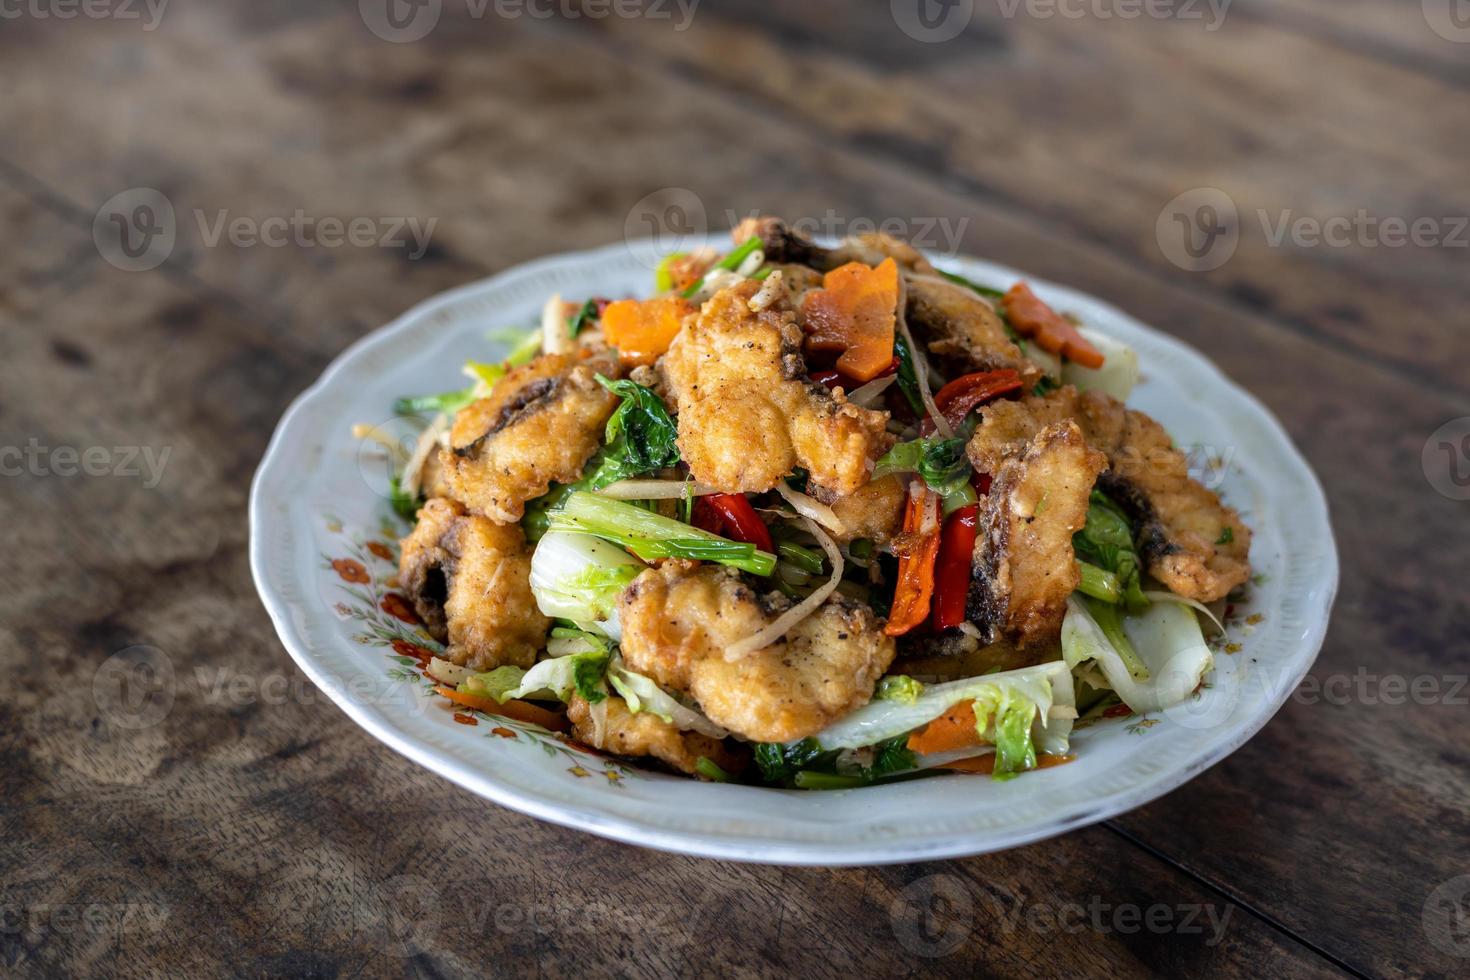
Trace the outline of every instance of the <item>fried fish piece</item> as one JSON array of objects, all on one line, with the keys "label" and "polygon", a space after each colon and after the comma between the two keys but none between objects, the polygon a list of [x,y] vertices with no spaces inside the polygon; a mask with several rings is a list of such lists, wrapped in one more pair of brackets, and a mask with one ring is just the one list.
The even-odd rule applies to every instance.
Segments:
[{"label": "fried fish piece", "polygon": [[749,305],[762,283],[749,279],[717,293],[676,337],[661,366],[678,411],[679,448],[695,479],[725,493],[768,491],[798,466],[808,469],[813,486],[836,497],[852,493],[868,482],[874,463],[895,441],[886,430],[888,414],[851,405],[844,396],[806,380],[805,364],[800,351],[801,333],[788,299],[783,297],[759,312]]},{"label": "fried fish piece", "polygon": [[632,713],[622,698],[610,696],[598,705],[591,705],[579,695],[573,694],[568,706],[567,715],[573,726],[573,733],[578,740],[594,748],[624,757],[653,757],[688,775],[697,775],[697,762],[705,757],[729,774],[740,773],[745,767],[747,759],[728,748],[723,741],[695,732],[681,732],[675,726],[648,712]]},{"label": "fried fish piece", "polygon": [[881,622],[866,605],[836,595],[774,644],[730,664],[723,655],[730,645],[765,627],[790,605],[779,593],[759,597],[731,568],[669,561],[661,567],[644,572],[623,593],[618,614],[623,625],[622,654],[629,667],[695,699],[710,720],[754,742],[784,742],[814,734],[871,699],[874,687],[895,657],[894,641],[882,633]]},{"label": "fried fish piece", "polygon": [[993,403],[984,409],[982,422],[966,449],[977,471],[993,473],[1015,442],[1028,439],[1045,426],[1061,420],[1075,419],[1089,445],[1107,455],[1109,466],[1097,484],[1123,507],[1140,528],[1140,553],[1151,574],[1174,593],[1203,602],[1217,601],[1250,578],[1249,549],[1252,535],[1235,510],[1223,504],[1217,494],[1189,477],[1187,456],[1175,449],[1166,430],[1153,419],[1100,392],[1081,393],[1068,385],[1045,396]]},{"label": "fried fish piece", "polygon": [[835,499],[830,505],[843,526],[843,533],[833,535],[841,544],[860,539],[871,539],[880,546],[888,544],[902,529],[903,516],[907,495],[907,485],[904,477],[894,474],[869,482],[851,494]]},{"label": "fried fish piece", "polygon": [[456,416],[450,435],[450,446],[439,454],[444,486],[453,499],[501,524],[520,521],[526,502],[546,494],[552,482],[569,483],[579,479],[586,463],[600,448],[606,423],[619,401],[596,381],[596,374],[619,377],[618,362],[607,353],[581,350],[568,354],[548,354],[510,372],[495,385],[490,396],[468,406]]},{"label": "fried fish piece", "polygon": [[975,372],[1009,369],[1017,370],[1028,390],[1041,378],[1041,369],[1026,357],[1007,331],[1003,320],[988,302],[970,289],[937,276],[914,275],[907,277],[907,321],[917,344],[923,345],[942,372],[952,379]]},{"label": "fried fish piece", "polygon": [[442,497],[429,500],[421,509],[414,530],[402,541],[399,580],[432,637],[448,645],[447,660],[480,671],[506,665],[530,667],[546,641],[551,621],[539,611],[530,587],[530,550],[519,525],[499,525],[482,516],[468,514],[462,505]]},{"label": "fried fish piece", "polygon": [[874,267],[890,257],[905,272],[933,275],[936,271],[930,262],[910,244],[883,233],[871,233],[851,236],[834,249],[822,247],[778,217],[760,216],[745,219],[732,230],[731,237],[738,246],[753,237],[761,238],[763,252],[768,263],[790,263],[826,272],[853,261]]},{"label": "fried fish piece", "polygon": [[975,571],[967,603],[967,617],[978,626],[987,644],[1008,636],[1022,649],[1055,641],[1059,634],[1068,599],[1081,580],[1072,541],[1073,535],[1085,526],[1091,489],[1108,462],[1104,455],[1088,447],[1076,422],[1062,421],[1044,427],[1020,454],[1008,456],[996,471],[980,515],[974,561]]}]

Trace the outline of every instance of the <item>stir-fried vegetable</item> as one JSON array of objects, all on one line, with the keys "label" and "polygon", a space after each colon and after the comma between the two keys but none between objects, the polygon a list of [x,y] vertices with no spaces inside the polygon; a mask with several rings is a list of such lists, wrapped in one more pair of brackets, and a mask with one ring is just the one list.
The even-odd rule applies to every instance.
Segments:
[{"label": "stir-fried vegetable", "polygon": [[941,271],[941,275],[946,279],[952,282],[966,287],[981,295],[993,300],[1000,300],[1006,295],[1003,291],[982,285],[960,275],[948,272]]},{"label": "stir-fried vegetable", "polygon": [[[1116,632],[1105,628],[1096,615],[1100,611],[1118,612],[1119,607],[1073,596],[1069,600],[1062,630],[1062,648],[1065,662],[1096,687],[1110,688],[1135,712],[1161,711],[1190,698],[1214,663],[1195,612],[1185,604],[1155,601],[1145,613],[1119,618]],[[1141,675],[1130,667],[1127,657],[1114,640],[1117,633],[1123,634],[1144,669]],[[1090,663],[1097,670],[1084,672]]]},{"label": "stir-fried vegetable", "polygon": [[477,386],[471,386],[464,389],[428,396],[406,397],[396,399],[392,407],[396,415],[430,415],[439,414],[454,415],[473,402],[476,398]]},{"label": "stir-fried vegetable", "polygon": [[487,696],[472,694],[439,685],[434,688],[435,692],[451,701],[464,707],[540,726],[551,731],[562,732],[569,730],[570,725],[565,716],[523,701],[509,700],[502,702]]},{"label": "stir-fried vegetable", "polygon": [[1074,549],[1080,560],[1115,576],[1121,590],[1115,598],[1089,591],[1089,595],[1110,602],[1122,601],[1130,612],[1140,612],[1149,605],[1141,587],[1142,563],[1136,550],[1134,528],[1123,510],[1102,491],[1094,490],[1091,495],[1086,524],[1073,538]]},{"label": "stir-fried vegetable", "polygon": [[607,668],[607,680],[627,705],[630,712],[635,714],[646,711],[682,731],[693,731],[714,738],[724,738],[730,733],[717,725],[701,713],[683,704],[648,677],[630,670],[619,656],[614,656]]},{"label": "stir-fried vegetable", "polygon": [[913,360],[912,350],[903,336],[897,336],[894,342],[894,356],[899,362],[897,373],[899,388],[916,417],[923,418],[927,412],[919,390],[919,383]]},{"label": "stir-fried vegetable", "polygon": [[548,513],[548,527],[552,530],[591,535],[620,544],[646,561],[662,558],[681,558],[716,562],[768,577],[775,570],[776,556],[748,544],[729,540],[676,520],[659,515],[630,504],[601,497],[586,491],[576,490],[569,493],[560,508]]},{"label": "stir-fried vegetable", "polygon": [[751,544],[762,552],[776,552],[770,532],[744,494],[712,494],[704,498],[720,517],[728,534],[737,540]]},{"label": "stir-fried vegetable", "polygon": [[1095,370],[1104,366],[1105,358],[1078,332],[1077,327],[1035,295],[1027,284],[1023,282],[1015,285],[1004,296],[1002,303],[1008,322],[1021,334],[1032,339],[1043,349]]},{"label": "stir-fried vegetable", "polygon": [[733,271],[739,269],[747,259],[763,247],[763,242],[756,236],[751,238],[724,257],[695,282],[685,289],[681,295],[686,299],[692,299],[698,294],[710,272],[717,270]]},{"label": "stir-fried vegetable", "polygon": [[935,394],[935,403],[952,426],[959,429],[975,409],[999,397],[1022,389],[1023,383],[1019,374],[1010,368],[995,371],[970,374],[948,383]]},{"label": "stir-fried vegetable", "polygon": [[612,381],[598,374],[597,380],[609,391],[621,397],[624,402],[607,422],[605,447],[594,472],[582,482],[593,490],[599,490],[618,482],[672,466],[679,461],[680,455],[676,442],[678,430],[661,398],[650,389],[630,380]]},{"label": "stir-fried vegetable", "polygon": [[615,614],[619,594],[648,566],[615,545],[588,535],[550,532],[540,539],[532,556],[530,585],[538,607],[545,616],[572,620],[587,629],[595,629],[615,639],[621,638],[621,629]]},{"label": "stir-fried vegetable", "polygon": [[527,698],[568,702],[574,692],[590,703],[599,703],[607,698],[604,679],[612,654],[610,649],[600,645],[595,650],[543,660],[528,670],[512,666],[503,666],[489,672],[472,675],[458,686],[459,692],[493,699],[498,702]]},{"label": "stir-fried vegetable", "polygon": [[806,348],[818,351],[841,351],[835,367],[842,374],[861,382],[871,381],[888,369],[892,361],[900,286],[897,263],[889,257],[875,268],[854,261],[826,273],[822,289],[809,292],[804,299],[802,312],[807,332]]},{"label": "stir-fried vegetable", "polygon": [[1117,576],[1113,573],[1086,562],[1078,562],[1081,578],[1077,589],[1085,595],[1109,603],[1117,603],[1122,600],[1123,590]]},{"label": "stir-fried vegetable", "polygon": [[607,342],[617,348],[621,361],[637,365],[651,365],[666,352],[681,328],[684,318],[694,309],[685,299],[676,295],[666,295],[647,300],[619,300],[608,305],[602,314],[601,321]]},{"label": "stir-fried vegetable", "polygon": [[937,631],[959,626],[965,620],[966,606],[971,581],[978,522],[978,504],[971,504],[961,508],[948,518],[943,529],[936,569],[935,595],[933,605],[933,626]]},{"label": "stir-fried vegetable", "polygon": [[568,335],[573,339],[577,338],[581,332],[598,319],[599,302],[595,299],[589,299],[568,319]]},{"label": "stir-fried vegetable", "polygon": [[877,461],[873,477],[874,481],[895,473],[915,473],[944,501],[944,512],[948,514],[977,501],[971,482],[973,469],[965,454],[965,440],[961,438],[947,439],[935,436],[898,444]]},{"label": "stir-fried vegetable", "polygon": [[935,568],[940,542],[939,496],[928,489],[920,488],[916,491],[911,488],[904,519],[905,553],[900,556],[897,585],[885,633],[890,636],[899,636],[909,632],[925,622],[929,615],[934,589]]}]

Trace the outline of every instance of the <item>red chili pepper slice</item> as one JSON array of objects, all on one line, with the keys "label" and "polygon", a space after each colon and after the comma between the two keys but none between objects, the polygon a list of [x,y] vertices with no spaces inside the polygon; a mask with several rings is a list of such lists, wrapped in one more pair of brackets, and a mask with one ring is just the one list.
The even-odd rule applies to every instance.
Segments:
[{"label": "red chili pepper slice", "polygon": [[973,555],[978,525],[978,504],[971,504],[956,510],[943,527],[935,577],[936,581],[933,608],[933,626],[937,631],[957,626],[965,620],[966,605],[972,574]]},{"label": "red chili pepper slice", "polygon": [[935,394],[935,405],[954,428],[959,428],[972,410],[996,398],[1021,389],[1023,385],[1020,375],[1012,368],[988,372],[980,372],[964,376],[948,383]]},{"label": "red chili pepper slice", "polygon": [[771,553],[775,550],[770,531],[743,494],[713,494],[700,499],[706,500],[725,522],[729,535],[737,540],[755,545],[759,550]]}]

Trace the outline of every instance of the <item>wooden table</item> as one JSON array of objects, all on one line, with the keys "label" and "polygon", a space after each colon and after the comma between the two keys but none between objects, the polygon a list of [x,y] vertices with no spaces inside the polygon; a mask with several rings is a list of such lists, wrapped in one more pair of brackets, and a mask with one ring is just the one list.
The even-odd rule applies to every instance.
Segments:
[{"label": "wooden table", "polygon": [[[961,34],[880,2],[700,3],[693,18],[571,18],[607,5],[539,0],[530,9],[446,0],[432,30],[350,3],[175,0],[155,23],[145,6],[75,8],[43,0],[0,21],[0,207],[8,244],[0,282],[0,444],[6,469],[0,512],[9,558],[0,574],[0,961],[6,974],[299,975],[617,974],[1446,975],[1470,973],[1470,778],[1470,610],[1464,429],[1436,430],[1469,414],[1470,37],[1432,0],[1235,0],[1224,16],[1123,18],[1124,3],[981,2]],[[280,412],[342,348],[426,296],[534,257],[618,239],[646,194],[671,187],[703,204],[710,228],[755,209],[816,219],[839,231],[894,215],[941,253],[956,246],[1089,291],[1196,345],[1276,411],[1321,476],[1332,502],[1344,574],[1334,625],[1309,683],[1249,745],[1191,783],[1146,808],[1050,842],[972,860],[866,870],[780,870],[654,854],[546,825],[475,798],[380,746],[308,685],[276,640],[247,574],[246,486]],[[171,708],[155,725],[128,730],[97,705],[93,680],[116,653],[152,646],[175,666]],[[428,250],[323,243],[323,218],[436,218]],[[140,237],[124,255],[110,214],[153,228],[133,188],[154,188],[174,212],[172,250]],[[299,211],[312,231],[253,242],[228,224],[271,233]],[[431,880],[441,904],[420,917],[414,880]],[[1381,221],[1427,219],[1406,245]]]}]

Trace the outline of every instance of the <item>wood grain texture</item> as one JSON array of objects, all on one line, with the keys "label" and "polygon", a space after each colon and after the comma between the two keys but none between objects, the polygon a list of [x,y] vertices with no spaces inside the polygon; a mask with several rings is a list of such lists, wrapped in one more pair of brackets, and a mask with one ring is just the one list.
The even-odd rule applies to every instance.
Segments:
[{"label": "wood grain texture", "polygon": [[[369,33],[349,3],[177,4],[150,33],[129,22],[20,18],[0,31],[0,210],[12,249],[0,276],[0,445],[152,450],[159,476],[4,476],[0,515],[13,555],[0,581],[0,960],[8,973],[339,975],[527,973],[1166,975],[1454,975],[1467,964],[1421,917],[1433,888],[1470,870],[1465,703],[1444,695],[1470,669],[1467,505],[1435,492],[1419,461],[1426,439],[1445,421],[1470,414],[1467,249],[1271,248],[1257,225],[1222,269],[1193,275],[1171,264],[1154,236],[1157,214],[1176,193],[1204,185],[1227,189],[1242,213],[1466,215],[1466,53],[1428,29],[1416,3],[1237,2],[1217,32],[1178,22],[1002,18],[987,4],[959,40],[923,45],[896,32],[884,5],[703,3],[685,33],[663,22],[473,18],[454,3],[423,42],[390,45]],[[281,411],[339,350],[425,296],[534,256],[616,240],[636,201],[665,187],[685,187],[705,201],[713,227],[757,208],[796,216],[966,218],[957,247],[1090,291],[1198,346],[1276,411],[1328,487],[1345,573],[1336,618],[1313,677],[1347,699],[1303,691],[1244,749],[1167,798],[1101,827],[985,859],[870,870],[796,872],[647,853],[541,824],[478,800],[378,746],[311,687],[278,645],[248,579],[244,506],[248,480]],[[403,249],[209,244],[207,229],[221,211],[258,220],[299,210],[321,216],[436,219],[428,252],[412,261]],[[179,215],[179,245],[158,270],[128,274],[106,263],[92,241],[93,215],[112,194],[138,186],[162,190]],[[171,707],[156,726],[123,729],[94,692],[94,675],[116,655],[172,666]],[[1384,703],[1386,676],[1437,680],[1437,703]]]}]

